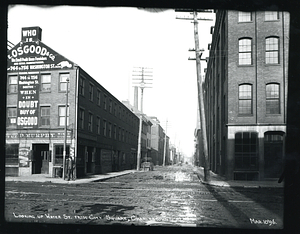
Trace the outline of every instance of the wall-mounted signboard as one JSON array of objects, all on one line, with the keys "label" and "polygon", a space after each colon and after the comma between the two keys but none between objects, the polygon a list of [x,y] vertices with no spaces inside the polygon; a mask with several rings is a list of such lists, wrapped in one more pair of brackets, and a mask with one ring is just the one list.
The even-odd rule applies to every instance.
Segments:
[{"label": "wall-mounted signboard", "polygon": [[30,149],[29,147],[25,147],[23,148],[19,148],[19,167],[29,167],[30,153]]},{"label": "wall-mounted signboard", "polygon": [[7,64],[7,70],[10,72],[16,71],[17,72],[38,71],[43,70],[66,69],[70,69],[74,67],[74,63],[68,60],[41,42],[42,41],[36,40],[38,41],[25,42],[21,41],[14,47],[8,51]]},{"label": "wall-mounted signboard", "polygon": [[18,128],[37,128],[38,126],[38,119],[39,97],[39,78],[38,74],[30,74],[28,75],[19,75],[18,88],[18,94],[17,117],[17,124]]}]

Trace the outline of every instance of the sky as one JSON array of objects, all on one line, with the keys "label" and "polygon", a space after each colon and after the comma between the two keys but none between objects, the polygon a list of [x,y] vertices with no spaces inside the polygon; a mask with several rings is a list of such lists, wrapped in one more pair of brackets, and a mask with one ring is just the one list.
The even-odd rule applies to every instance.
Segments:
[{"label": "sky", "polygon": [[[42,30],[42,42],[66,58],[77,64],[120,101],[129,100],[133,106],[133,88],[132,79],[139,67],[152,68],[152,83],[149,88],[144,89],[143,106],[143,112],[149,116],[156,116],[160,121],[162,126],[166,131],[171,143],[175,145],[180,152],[187,157],[191,157],[194,152],[194,132],[197,122],[197,85],[196,62],[187,58],[195,58],[195,52],[189,52],[189,48],[195,48],[194,35],[194,24],[189,20],[180,20],[175,17],[193,17],[189,12],[180,13],[170,9],[159,10],[154,12],[143,9],[123,7],[104,7],[64,6],[39,6],[13,5],[8,8],[8,27],[7,36],[9,41],[16,45],[21,39],[21,27],[39,26]],[[204,49],[203,58],[208,57],[208,45],[211,41],[210,27],[214,24],[214,13],[200,13],[199,17],[213,19],[213,21],[199,21],[199,47]],[[201,62],[202,76],[206,63]]]}]

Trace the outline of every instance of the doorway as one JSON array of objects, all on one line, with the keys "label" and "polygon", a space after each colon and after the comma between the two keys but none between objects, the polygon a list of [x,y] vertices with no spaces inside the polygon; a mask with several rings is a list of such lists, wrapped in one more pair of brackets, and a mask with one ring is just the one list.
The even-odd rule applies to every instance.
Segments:
[{"label": "doorway", "polygon": [[32,174],[49,174],[49,163],[51,159],[51,157],[49,149],[49,144],[32,144]]},{"label": "doorway", "polygon": [[284,141],[283,142],[284,137],[284,133],[282,132],[266,132],[264,138],[264,177],[267,178],[279,178],[282,172],[283,167],[283,163]]}]

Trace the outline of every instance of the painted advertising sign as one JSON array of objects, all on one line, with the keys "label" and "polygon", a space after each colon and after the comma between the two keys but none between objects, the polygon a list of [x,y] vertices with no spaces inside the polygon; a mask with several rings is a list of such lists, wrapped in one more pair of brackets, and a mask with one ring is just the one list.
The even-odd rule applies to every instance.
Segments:
[{"label": "painted advertising sign", "polygon": [[29,147],[25,147],[23,148],[19,148],[19,167],[29,167],[30,153],[30,149]]},{"label": "painted advertising sign", "polygon": [[17,127],[20,128],[37,128],[38,126],[38,119],[39,97],[39,78],[38,74],[27,74],[21,75],[20,73],[18,83],[18,94],[17,117]]},{"label": "painted advertising sign", "polygon": [[23,72],[32,71],[51,70],[55,70],[70,69],[74,67],[74,63],[68,60],[41,42],[42,41],[36,40],[38,41],[30,41],[26,42],[22,41],[18,43],[15,47],[8,51],[7,64],[7,70],[11,72]]},{"label": "painted advertising sign", "polygon": [[34,41],[41,40],[41,36],[42,30],[40,27],[25,27],[27,28],[22,28],[21,39],[21,40],[25,42],[29,42]]},{"label": "painted advertising sign", "polygon": [[[64,138],[64,132],[39,132],[21,133],[11,133],[7,132],[6,135],[6,139],[21,139],[25,138],[26,139],[30,138],[30,139],[34,138],[39,139],[46,139],[44,138],[53,139]],[[67,137],[69,140],[72,136],[72,133],[68,131],[67,133]]]}]

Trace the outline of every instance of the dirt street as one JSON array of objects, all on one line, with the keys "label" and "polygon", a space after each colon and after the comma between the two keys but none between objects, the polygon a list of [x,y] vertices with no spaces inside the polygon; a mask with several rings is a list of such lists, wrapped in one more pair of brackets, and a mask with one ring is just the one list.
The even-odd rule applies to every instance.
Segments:
[{"label": "dirt street", "polygon": [[7,221],[22,222],[86,224],[95,225],[101,224],[110,225],[115,224],[132,225],[208,227],[215,227],[279,229],[283,227],[283,189],[277,188],[228,188],[205,185],[201,184],[196,174],[193,173],[193,166],[185,165],[179,166],[154,167],[154,171],[138,172],[100,182],[95,182],[87,184],[63,184],[20,182],[7,182],[5,197],[5,217]]}]

